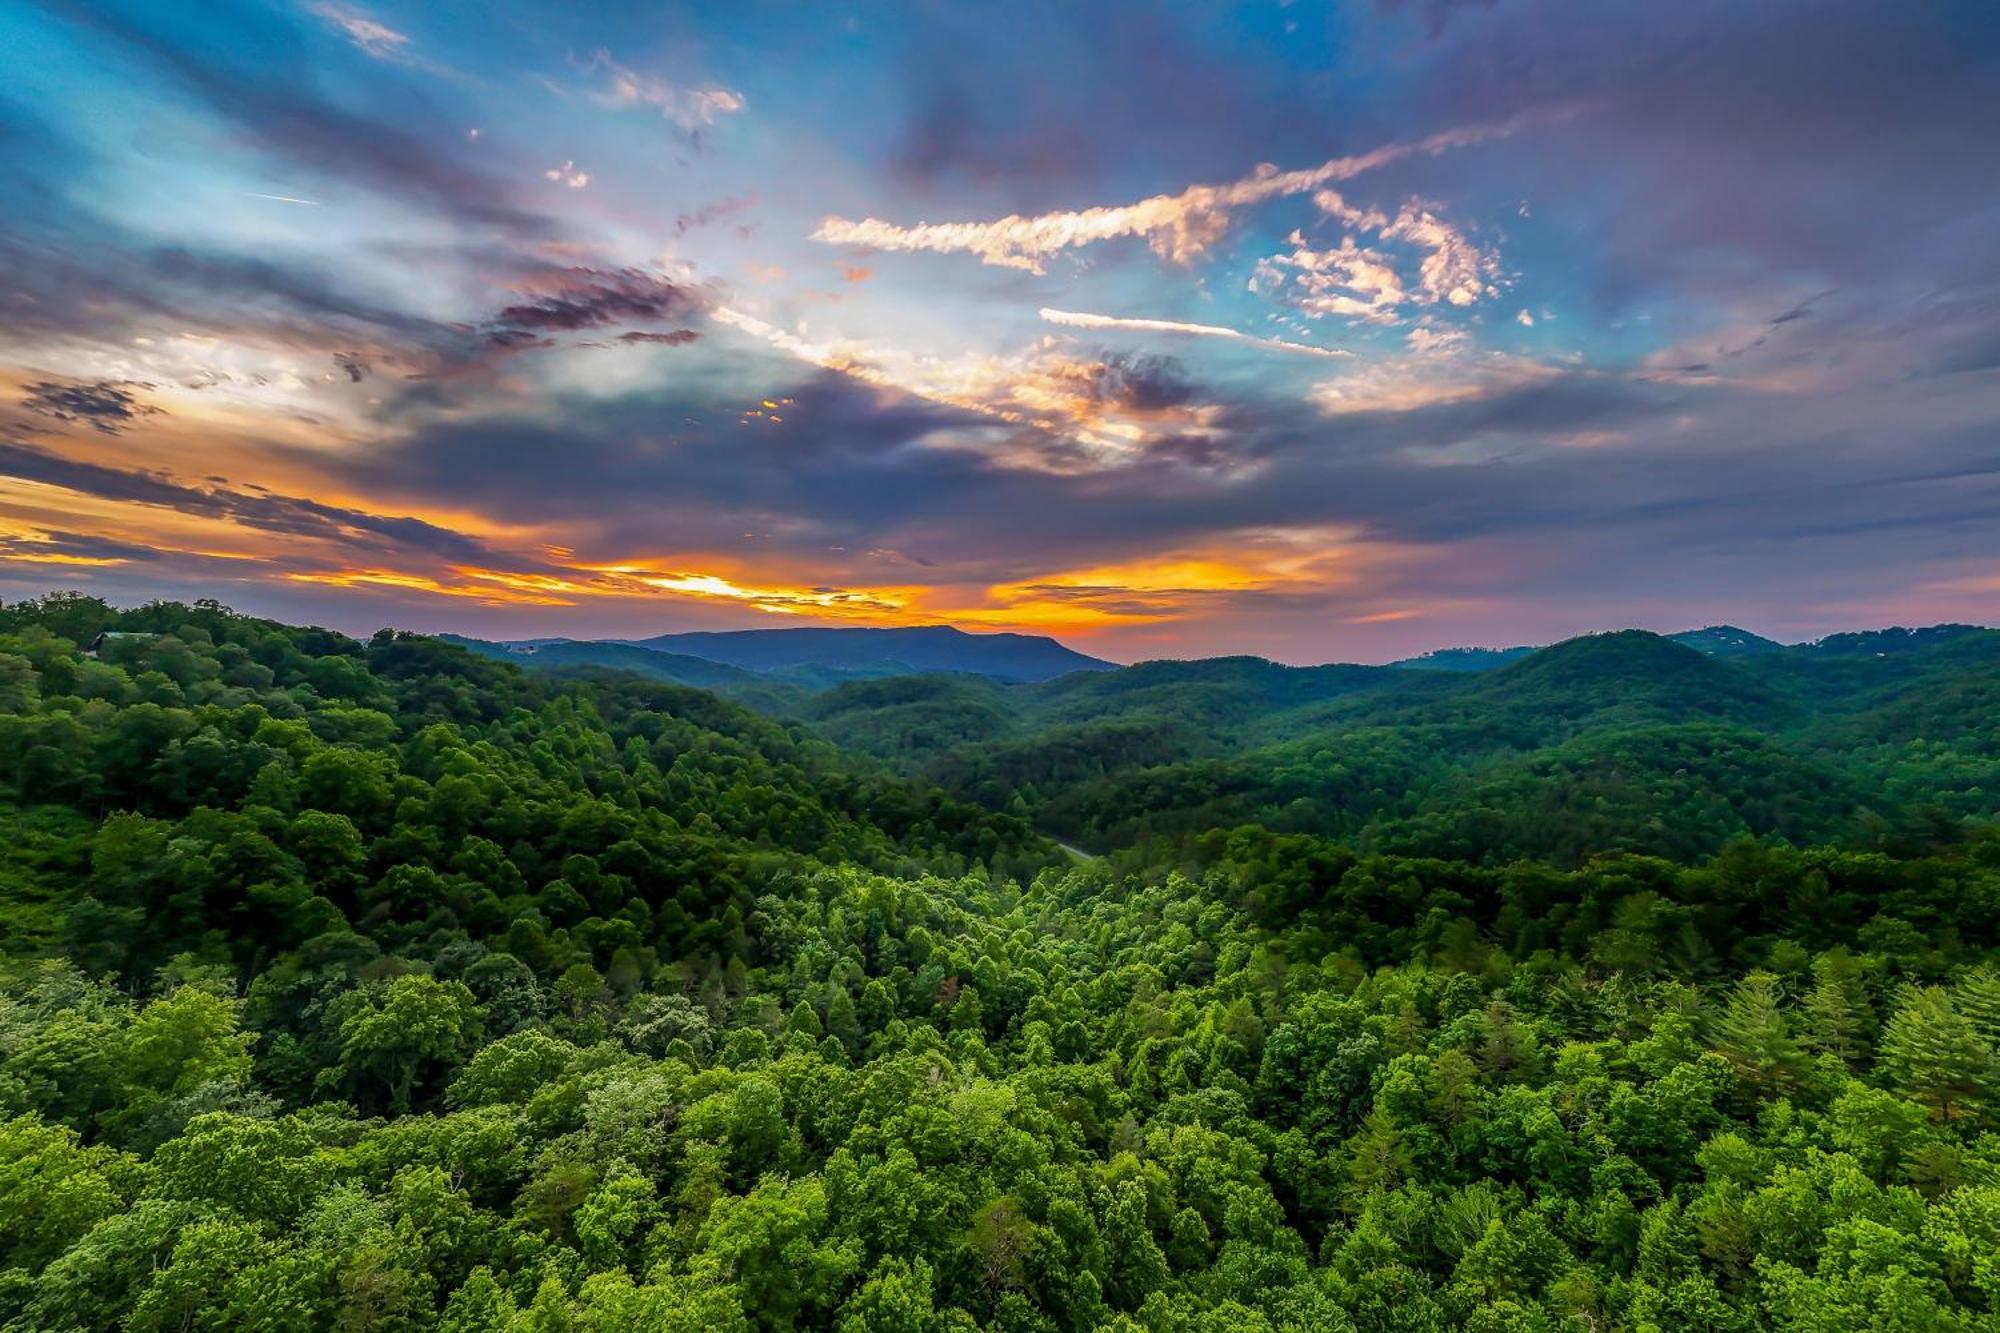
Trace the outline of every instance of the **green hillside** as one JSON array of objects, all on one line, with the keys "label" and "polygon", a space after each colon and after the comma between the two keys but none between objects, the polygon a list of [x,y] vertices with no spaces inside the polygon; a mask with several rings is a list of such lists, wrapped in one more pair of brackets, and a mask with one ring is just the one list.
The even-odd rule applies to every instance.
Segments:
[{"label": "green hillside", "polygon": [[1250,657],[1150,664],[1025,687],[922,678],[826,692],[796,714],[836,743],[997,810],[1026,814],[1048,832],[1104,851],[1244,822],[1419,852],[1490,859],[1532,854],[1574,861],[1610,849],[1673,855],[1711,854],[1741,835],[1815,839],[1929,838],[1941,824],[1989,813],[2000,776],[1988,699],[2000,678],[2000,635],[1985,631],[1898,636],[1906,650],[1882,655],[1809,647],[1719,657],[1640,630],[1573,639],[1478,674],[1365,667],[1288,668]]},{"label": "green hillside", "polygon": [[1783,651],[1783,644],[1731,625],[1720,625],[1668,635],[1675,642],[1712,656],[1728,658],[1751,656]]}]

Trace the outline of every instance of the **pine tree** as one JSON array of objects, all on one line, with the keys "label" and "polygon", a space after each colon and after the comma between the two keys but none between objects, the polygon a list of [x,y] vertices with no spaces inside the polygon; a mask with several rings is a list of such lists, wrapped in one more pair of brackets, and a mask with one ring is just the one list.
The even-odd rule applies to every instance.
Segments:
[{"label": "pine tree", "polygon": [[1810,1049],[1833,1056],[1853,1066],[1868,1055],[1872,1021],[1861,964],[1842,948],[1821,955],[1813,964],[1815,983],[1803,1002],[1808,1024],[1803,1039]]},{"label": "pine tree", "polygon": [[1883,1033],[1880,1060],[1896,1084],[1947,1121],[1978,1113],[1982,1088],[1995,1071],[1994,1047],[1982,1039],[1972,1020],[1955,1008],[1951,994],[1941,987],[1931,986],[1909,990]]},{"label": "pine tree", "polygon": [[1991,963],[1985,963],[1973,969],[1958,982],[1954,994],[1954,1005],[1968,1020],[1982,1039],[1991,1047],[2000,1050],[2000,968]]},{"label": "pine tree", "polygon": [[1759,1096],[1788,1094],[1797,1088],[1804,1058],[1790,1031],[1781,1005],[1779,981],[1773,974],[1759,971],[1748,974],[1737,984],[1725,1009],[1713,1024],[1713,1044]]},{"label": "pine tree", "polygon": [[1506,999],[1496,996],[1489,1005],[1483,1019],[1483,1034],[1477,1057],[1481,1069],[1497,1081],[1504,1081],[1509,1074],[1518,1071],[1524,1076],[1531,1074],[1538,1060],[1533,1038],[1517,1024],[1513,1007]]}]

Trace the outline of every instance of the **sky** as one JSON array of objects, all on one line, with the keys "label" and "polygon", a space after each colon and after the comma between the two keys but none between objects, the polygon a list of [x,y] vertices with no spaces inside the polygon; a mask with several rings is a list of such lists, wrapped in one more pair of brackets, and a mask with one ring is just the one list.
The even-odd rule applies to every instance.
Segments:
[{"label": "sky", "polygon": [[1952,0],[1608,0],[895,3],[529,3],[524,0],[0,0],[0,585],[0,600],[77,587],[120,603],[210,596],[247,612],[365,633],[383,625],[490,636],[636,637],[670,630],[938,623],[1043,633],[1113,660],[1250,653],[1290,662],[1381,661],[1441,645],[1532,643],[1626,625],[1669,631],[1728,621],[1787,641],[1888,624],[2000,620],[2000,5]]}]

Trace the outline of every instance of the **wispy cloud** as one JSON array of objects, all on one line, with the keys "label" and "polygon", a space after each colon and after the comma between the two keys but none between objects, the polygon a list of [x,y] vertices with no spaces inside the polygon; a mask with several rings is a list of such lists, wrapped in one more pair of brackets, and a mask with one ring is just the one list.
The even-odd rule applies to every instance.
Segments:
[{"label": "wispy cloud", "polygon": [[705,204],[693,210],[678,215],[672,231],[677,238],[745,211],[757,205],[760,199],[759,193],[754,191],[743,195],[722,198]]},{"label": "wispy cloud", "polygon": [[720,117],[741,112],[747,104],[742,93],[715,85],[684,87],[657,76],[636,71],[615,61],[607,50],[596,50],[589,65],[606,72],[606,86],[597,99],[614,108],[649,107],[690,134],[715,123]]},{"label": "wispy cloud", "polygon": [[1461,342],[1447,337],[1413,339],[1415,356],[1371,363],[1341,377],[1320,382],[1309,395],[1310,401],[1329,416],[1366,413],[1402,413],[1471,402],[1507,392],[1556,382],[1565,374],[1560,368],[1499,353],[1460,355]]},{"label": "wispy cloud", "polygon": [[1417,140],[1386,145],[1362,154],[1331,159],[1313,168],[1285,172],[1267,164],[1243,178],[1222,185],[1195,185],[1177,194],[1155,196],[1135,203],[1029,216],[1011,215],[994,221],[901,225],[875,218],[853,221],[836,216],[825,217],[811,237],[824,243],[887,250],[974,254],[985,264],[1042,273],[1048,260],[1063,251],[1119,237],[1142,237],[1160,257],[1184,266],[1208,251],[1226,232],[1234,210],[1282,197],[1302,195],[1409,158],[1435,155],[1509,135],[1549,116],[1535,115],[1448,130]]},{"label": "wispy cloud", "polygon": [[1339,358],[1353,355],[1345,349],[1327,348],[1280,339],[1254,336],[1235,329],[1222,326],[1158,319],[1118,317],[1084,312],[1065,311],[1043,307],[1038,314],[1047,322],[1070,327],[1158,332],[1225,339],[1255,346],[1318,357]]},{"label": "wispy cloud", "polygon": [[310,12],[324,20],[341,32],[357,48],[377,59],[398,60],[406,58],[411,39],[407,35],[389,27],[359,8],[332,0],[318,0],[308,7]]}]

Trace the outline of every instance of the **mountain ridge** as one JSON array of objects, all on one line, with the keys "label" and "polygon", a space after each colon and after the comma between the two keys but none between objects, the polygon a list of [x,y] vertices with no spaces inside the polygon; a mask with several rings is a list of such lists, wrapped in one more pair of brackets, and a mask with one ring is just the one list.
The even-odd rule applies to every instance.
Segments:
[{"label": "mountain ridge", "polygon": [[[1715,658],[1738,658],[1791,652],[1850,657],[1877,656],[1935,648],[1993,631],[1990,627],[1960,623],[1947,623],[1921,627],[1892,626],[1873,630],[1841,632],[1789,644],[1725,623],[1678,632],[1654,635]],[[1549,643],[1508,647],[1460,646],[1433,649],[1384,664],[1397,669],[1480,672],[1498,669],[1553,646],[1635,631],[1604,629]]]},{"label": "mountain ridge", "polygon": [[[490,641],[451,635],[439,636],[493,656],[505,656],[526,665],[607,666],[694,683],[701,672],[685,663],[704,662],[740,671],[762,680],[819,689],[846,680],[940,672],[972,674],[1009,682],[1040,682],[1073,672],[1118,670],[1119,664],[1082,654],[1051,637],[1010,632],[974,633],[948,625],[903,627],[794,626],[770,629],[674,632],[642,638],[589,640],[549,638]],[[647,662],[629,655],[637,651],[678,659],[681,665]],[[716,684],[748,684],[743,680],[717,680]]]}]

